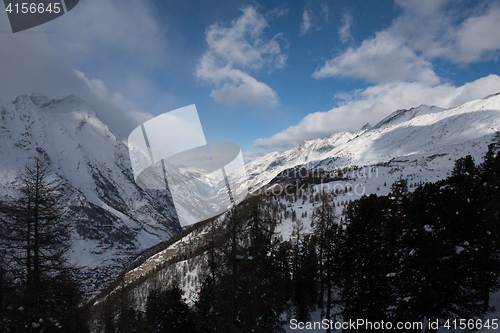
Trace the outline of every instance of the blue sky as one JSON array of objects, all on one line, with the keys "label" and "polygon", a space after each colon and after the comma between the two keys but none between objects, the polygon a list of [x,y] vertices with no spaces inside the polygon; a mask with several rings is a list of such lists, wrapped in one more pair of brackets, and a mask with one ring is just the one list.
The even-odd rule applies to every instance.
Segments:
[{"label": "blue sky", "polygon": [[499,1],[435,0],[394,0],[347,1],[337,0],[297,1],[193,1],[80,0],[78,6],[64,16],[38,27],[15,34],[10,33],[6,14],[0,16],[0,98],[10,99],[22,93],[41,92],[52,98],[60,98],[73,93],[92,104],[103,119],[124,137],[138,124],[154,116],[191,104],[196,104],[208,141],[229,141],[240,145],[249,159],[271,150],[293,147],[306,139],[322,137],[343,130],[354,132],[366,123],[374,124],[395,110],[425,104],[450,107],[500,91],[499,63],[500,45],[500,5]]}]

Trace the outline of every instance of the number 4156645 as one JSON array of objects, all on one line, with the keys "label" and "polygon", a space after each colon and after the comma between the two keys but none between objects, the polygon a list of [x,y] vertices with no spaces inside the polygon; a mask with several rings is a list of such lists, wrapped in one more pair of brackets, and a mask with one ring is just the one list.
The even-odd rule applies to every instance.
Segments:
[{"label": "number 4156645", "polygon": [[495,330],[499,328],[498,319],[489,319],[485,320],[481,319],[447,319],[444,324],[443,327],[447,329],[459,329],[463,330],[468,329],[472,330],[487,329],[493,329]]},{"label": "number 4156645", "polygon": [[31,2],[33,3],[23,3],[21,4],[17,3],[15,4],[9,3],[6,10],[9,14],[13,12],[17,14],[22,13],[26,14],[27,13],[35,14],[36,13],[41,14],[46,12],[49,13],[53,13],[58,14],[61,10],[60,3],[56,2],[57,3],[49,3],[46,5],[43,3],[38,3]]}]

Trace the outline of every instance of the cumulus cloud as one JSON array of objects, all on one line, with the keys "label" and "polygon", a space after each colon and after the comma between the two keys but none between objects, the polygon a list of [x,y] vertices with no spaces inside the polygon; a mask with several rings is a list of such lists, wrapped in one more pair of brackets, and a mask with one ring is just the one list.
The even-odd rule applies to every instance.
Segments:
[{"label": "cumulus cloud", "polygon": [[278,103],[278,97],[275,91],[266,84],[255,79],[250,73],[270,72],[284,67],[287,57],[282,51],[280,42],[284,40],[281,34],[277,34],[266,42],[264,31],[269,25],[265,17],[257,12],[255,7],[249,6],[242,10],[243,14],[228,27],[218,23],[209,26],[206,31],[206,40],[209,48],[202,57],[196,69],[196,76],[217,86],[210,94],[216,101],[229,104],[244,103],[257,104],[262,106],[275,107]]},{"label": "cumulus cloud", "polygon": [[500,76],[493,74],[458,87],[447,83],[431,86],[418,82],[393,82],[373,86],[361,91],[357,91],[350,94],[343,94],[344,102],[337,107],[325,112],[316,112],[308,115],[300,121],[298,125],[292,126],[269,138],[262,138],[255,140],[253,146],[257,148],[284,147],[291,147],[297,145],[304,140],[326,136],[336,132],[347,130],[353,132],[357,131],[367,122],[375,124],[392,112],[399,109],[407,109],[421,104],[434,105],[447,108],[459,105],[473,99],[478,99],[500,91]]},{"label": "cumulus cloud", "polygon": [[227,82],[220,88],[212,91],[211,95],[218,103],[227,103],[231,105],[237,104],[239,102],[244,102],[248,104],[253,104],[257,105],[275,107],[278,103],[278,97],[275,91],[265,84],[256,80],[256,79],[245,73],[239,70],[233,69],[228,74],[227,78],[231,78],[232,83]]},{"label": "cumulus cloud", "polygon": [[495,59],[500,54],[500,35],[495,32],[500,30],[500,4],[496,1],[485,1],[472,8],[468,8],[466,3],[458,3],[452,0],[396,0],[397,5],[403,10],[402,14],[398,17],[388,29],[392,35],[406,39],[413,50],[422,54],[426,59],[443,58],[457,64],[464,65],[480,61]]},{"label": "cumulus cloud", "polygon": [[372,83],[384,83],[396,81],[421,82],[429,84],[434,84],[439,83],[439,79],[432,69],[432,64],[421,57],[417,56],[412,50],[407,47],[403,41],[395,38],[387,32],[378,32],[374,38],[365,40],[359,47],[355,48],[350,47],[340,55],[326,62],[324,66],[314,72],[313,76],[317,79],[336,76],[348,77],[365,80]]},{"label": "cumulus cloud", "polygon": [[497,32],[500,28],[500,7],[492,9],[483,15],[469,18],[462,24],[457,32],[457,47],[460,51],[460,57],[456,60],[463,63],[468,63],[481,60],[488,60],[492,58],[498,58],[500,47],[500,36]]},{"label": "cumulus cloud", "polygon": [[[440,78],[433,69],[433,61],[439,58],[461,66],[482,61],[497,59],[500,52],[500,35],[496,33],[500,28],[500,5],[493,1],[486,1],[471,8],[467,3],[448,0],[396,0],[396,4],[403,10],[388,28],[377,32],[357,46],[350,46],[318,68],[313,74],[313,78],[320,79],[331,77],[353,78],[375,84],[365,89],[336,95],[340,105],[326,112],[317,112],[309,114],[298,123],[269,138],[261,138],[254,141],[254,146],[263,148],[293,146],[306,139],[321,137],[343,130],[356,131],[367,122],[375,124],[393,111],[425,104],[443,107],[452,107],[500,91],[500,77],[493,74],[459,86]],[[341,41],[348,41],[349,19],[345,17],[339,32]]]},{"label": "cumulus cloud", "polygon": [[312,14],[313,16],[312,12],[306,9],[305,8],[302,17],[302,21],[300,29],[300,35],[302,36],[308,33],[309,31],[313,26],[312,19],[313,19]]},{"label": "cumulus cloud", "polygon": [[353,19],[353,18],[349,13],[345,13],[342,19],[342,25],[339,29],[338,32],[340,40],[344,44],[350,41],[353,41],[353,36],[352,36],[350,31]]},{"label": "cumulus cloud", "polygon": [[[396,0],[397,5],[402,9],[401,15],[395,19],[387,29],[377,32],[374,37],[366,39],[358,47],[349,47],[316,70],[313,74],[314,78],[336,77],[340,76],[359,79],[372,83],[383,83],[398,80],[406,82],[421,82],[429,84],[438,84],[440,80],[434,72],[431,61],[440,58],[462,65],[480,61],[496,59],[500,53],[500,35],[495,32],[500,30],[500,5],[496,2],[487,2],[473,10],[463,7],[455,8],[452,0]],[[343,23],[339,30],[339,37],[342,42],[348,41],[350,37],[349,31],[350,23],[349,16],[344,16]]]}]

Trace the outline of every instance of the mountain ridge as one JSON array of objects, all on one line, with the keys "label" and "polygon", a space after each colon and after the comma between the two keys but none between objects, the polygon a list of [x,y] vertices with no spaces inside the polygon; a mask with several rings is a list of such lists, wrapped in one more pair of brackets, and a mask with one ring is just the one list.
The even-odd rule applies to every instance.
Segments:
[{"label": "mountain ridge", "polygon": [[72,236],[73,245],[69,256],[72,262],[91,269],[108,268],[116,271],[122,268],[134,255],[167,239],[181,230],[169,193],[141,189],[135,183],[131,169],[125,140],[119,138],[108,125],[104,124],[89,105],[73,94],[58,100],[50,99],[42,94],[20,95],[11,102],[0,101],[0,155],[2,159],[2,166],[0,170],[0,198],[5,201],[13,200],[17,195],[15,188],[17,174],[29,159],[38,155],[47,160],[55,177],[62,182],[62,196],[66,207],[65,216],[72,219],[74,228]]},{"label": "mountain ridge", "polygon": [[[392,113],[374,126],[360,131],[354,134],[343,132],[350,140],[337,142],[336,146],[319,154],[309,154],[306,148],[313,146],[319,150],[327,138],[340,134],[336,133],[326,138],[305,141],[299,146],[281,153],[275,152],[260,157],[247,164],[246,168],[249,175],[249,188],[255,191],[269,183],[280,173],[298,166],[302,166],[309,169],[321,167],[330,170],[340,169],[345,167],[375,165],[399,158],[405,158],[409,155],[415,155],[430,156],[442,150],[451,149],[448,153],[454,150],[461,150],[455,146],[462,144],[473,144],[467,141],[481,140],[488,135],[487,141],[491,141],[495,132],[500,129],[500,94],[494,94],[484,98],[468,102],[458,107],[447,109],[424,105],[406,110],[398,110]],[[434,131],[439,132],[430,141],[425,135]],[[478,126],[475,132],[469,128],[474,124]],[[408,136],[414,137],[415,143],[409,142]],[[308,155],[301,159],[294,157],[298,155]],[[483,147],[484,153],[487,149]]]}]

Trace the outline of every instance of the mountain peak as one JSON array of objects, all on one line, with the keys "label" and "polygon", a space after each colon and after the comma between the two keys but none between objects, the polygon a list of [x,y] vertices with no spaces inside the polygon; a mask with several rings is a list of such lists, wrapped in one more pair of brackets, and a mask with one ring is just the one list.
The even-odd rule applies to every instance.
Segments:
[{"label": "mountain peak", "polygon": [[372,126],[368,123],[367,123],[361,127],[360,131],[362,131],[370,129]]},{"label": "mountain peak", "polygon": [[454,159],[470,154],[480,156],[497,131],[500,117],[500,94],[490,96],[487,100],[475,100],[447,110],[439,107],[422,104],[417,107],[395,111],[366,132],[367,124],[358,133],[337,133],[327,138],[305,141],[299,146],[285,152],[273,155],[267,155],[248,164],[245,168],[250,176],[248,184],[252,190],[256,190],[268,184],[283,171],[294,168],[316,168],[334,170],[348,167],[378,165],[399,158],[406,160],[412,159],[417,165],[418,172],[425,168],[427,161],[432,161],[438,156],[447,156],[441,160],[444,168],[448,168]]},{"label": "mountain peak", "polygon": [[49,98],[44,95],[40,93],[32,93],[29,97],[29,98],[36,106],[41,107],[39,106],[49,101]]},{"label": "mountain peak", "polygon": [[495,96],[499,96],[500,94],[500,92],[494,94],[492,94],[485,97],[482,99],[485,100]]},{"label": "mountain peak", "polygon": [[384,127],[398,124],[426,114],[437,113],[445,110],[446,109],[434,106],[429,106],[425,104],[421,104],[421,105],[417,107],[413,107],[409,109],[401,109],[396,111],[392,113],[377,124],[371,128],[373,129],[379,129]]}]

